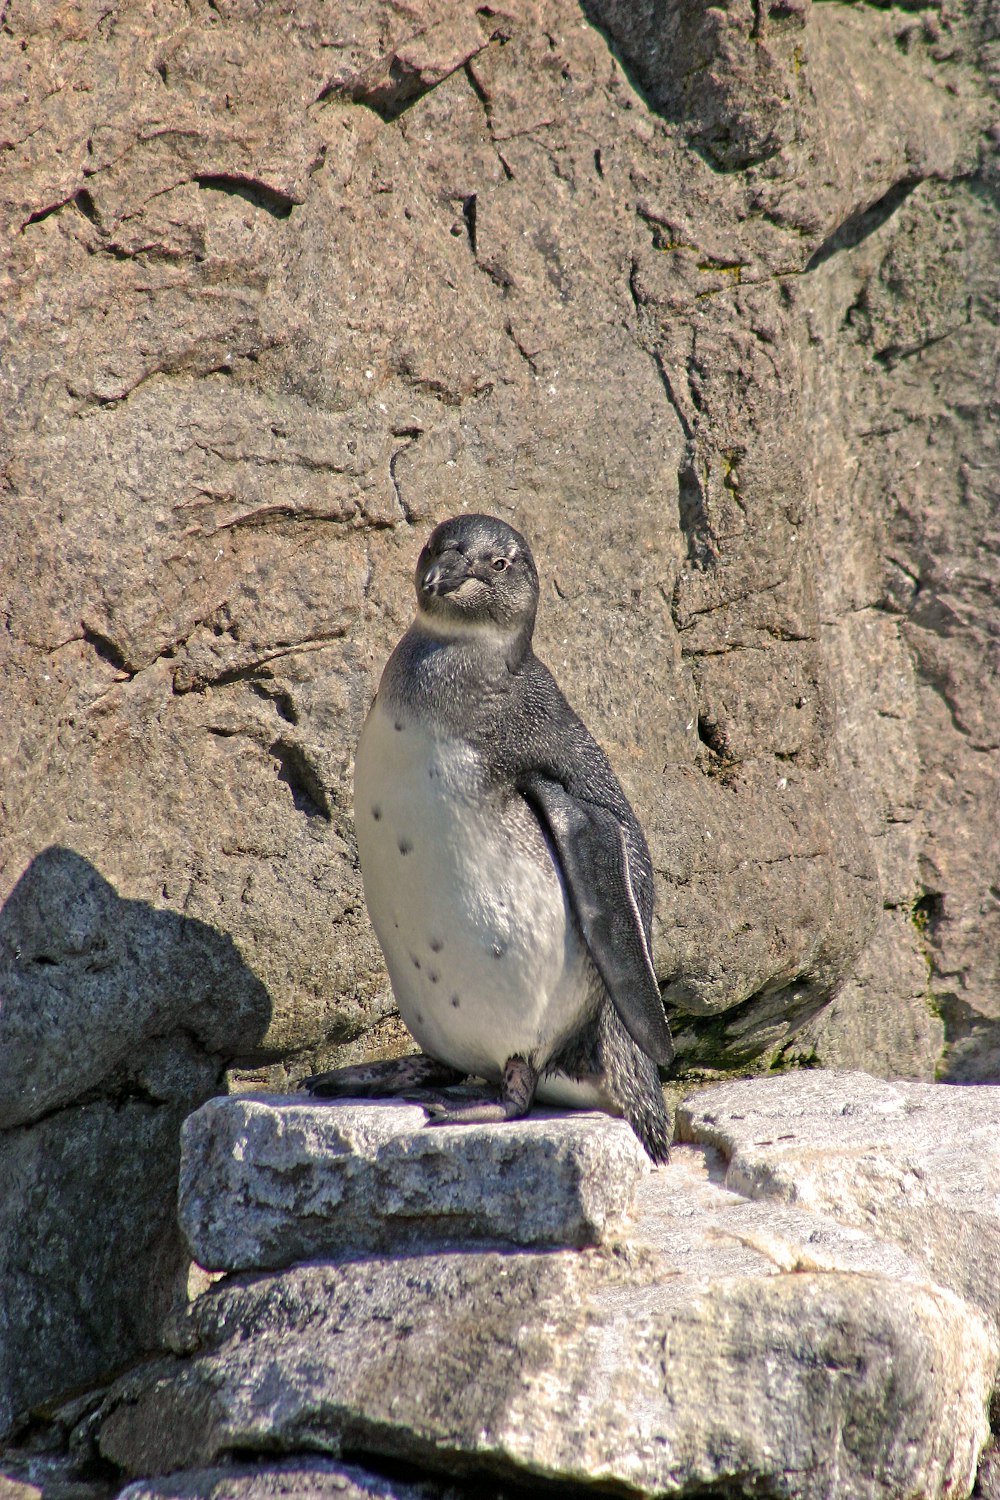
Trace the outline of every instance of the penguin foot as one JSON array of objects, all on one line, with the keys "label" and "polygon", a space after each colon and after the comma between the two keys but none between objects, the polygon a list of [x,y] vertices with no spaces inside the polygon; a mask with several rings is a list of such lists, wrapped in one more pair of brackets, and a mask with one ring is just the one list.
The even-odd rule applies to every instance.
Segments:
[{"label": "penguin foot", "polygon": [[513,1056],[506,1061],[497,1100],[474,1100],[455,1105],[444,1102],[427,1102],[423,1106],[428,1116],[427,1125],[489,1123],[500,1123],[526,1116],[530,1111],[538,1081],[538,1073],[531,1063],[519,1056]]},{"label": "penguin foot", "polygon": [[424,1054],[417,1054],[399,1058],[378,1060],[362,1064],[347,1066],[303,1079],[302,1087],[314,1096],[322,1098],[383,1098],[399,1097],[416,1090],[444,1087],[462,1080],[465,1074]]}]

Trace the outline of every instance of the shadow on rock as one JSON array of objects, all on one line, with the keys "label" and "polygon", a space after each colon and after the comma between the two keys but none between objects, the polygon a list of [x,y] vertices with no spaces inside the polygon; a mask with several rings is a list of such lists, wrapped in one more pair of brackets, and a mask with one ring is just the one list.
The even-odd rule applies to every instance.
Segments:
[{"label": "shadow on rock", "polygon": [[187,1114],[220,1090],[222,1072],[235,1056],[253,1051],[266,1032],[272,1007],[266,988],[246,966],[232,940],[202,922],[120,896],[92,863],[68,848],[44,850],[25,871],[0,914],[0,1349],[0,1434],[36,1405],[67,1391],[95,1383],[142,1351],[156,1347],[161,1320],[184,1289],[189,1263],[175,1222],[180,1126]]},{"label": "shadow on rock", "polygon": [[751,7],[723,10],[681,0],[654,0],[653,4],[638,8],[621,0],[583,0],[583,12],[604,34],[630,82],[649,107],[669,121],[684,125],[690,144],[715,171],[735,172],[769,159],[788,143],[796,124],[794,108],[795,48],[802,50],[806,8],[792,3],[778,22],[774,19],[778,7],[772,7],[766,37],[760,37]]}]

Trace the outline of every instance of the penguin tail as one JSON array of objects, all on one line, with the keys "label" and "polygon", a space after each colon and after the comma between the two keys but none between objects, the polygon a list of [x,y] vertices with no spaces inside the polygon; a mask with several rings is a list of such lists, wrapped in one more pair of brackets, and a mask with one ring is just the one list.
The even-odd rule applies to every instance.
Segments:
[{"label": "penguin tail", "polygon": [[623,1102],[624,1117],[654,1164],[666,1164],[669,1160],[672,1135],[672,1121],[667,1112],[657,1078],[654,1094],[633,1102]]},{"label": "penguin tail", "polygon": [[669,1161],[673,1122],[665,1101],[656,1064],[638,1046],[626,1031],[609,1001],[600,1016],[600,1063],[608,1091],[654,1164]]}]

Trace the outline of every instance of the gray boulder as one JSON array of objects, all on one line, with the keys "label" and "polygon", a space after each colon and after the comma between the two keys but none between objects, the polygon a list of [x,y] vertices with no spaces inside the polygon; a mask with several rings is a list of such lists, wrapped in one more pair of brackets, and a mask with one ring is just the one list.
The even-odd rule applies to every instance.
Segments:
[{"label": "gray boulder", "polygon": [[50,849],[32,861],[0,913],[0,1124],[0,1435],[36,1404],[71,1388],[98,1383],[159,1341],[163,1317],[186,1298],[189,1258],[177,1226],[175,1203],[182,1120],[218,1088],[228,1061],[266,1031],[270,1008],[266,990],[240,960],[232,942],[206,924],[140,901],[124,901],[92,865],[68,849]]},{"label": "gray boulder", "polygon": [[[430,1481],[391,1480],[365,1471],[361,1468],[318,1457],[307,1457],[257,1466],[235,1465],[191,1471],[132,1483],[120,1492],[118,1500],[461,1500],[464,1494],[473,1495],[457,1487]],[[32,1496],[13,1497],[9,1500],[32,1500]],[[486,1498],[490,1490],[478,1490]]]},{"label": "gray boulder", "polygon": [[[137,1477],[214,1465],[234,1451],[272,1463],[274,1454],[352,1452],[473,1485],[481,1481],[623,1485],[642,1495],[698,1493],[707,1488],[843,1500],[875,1494],[969,1494],[988,1433],[987,1407],[1000,1349],[991,1309],[964,1298],[929,1271],[922,1241],[903,1248],[872,1213],[864,1227],[804,1203],[745,1196],[725,1181],[725,1161],[711,1143],[678,1145],[670,1166],[633,1176],[630,1203],[596,1249],[528,1251],[453,1246],[442,1255],[411,1242],[399,1255],[348,1255],[275,1273],[225,1277],[197,1299],[170,1333],[175,1353],[128,1374],[112,1388],[95,1422],[100,1455]],[[371,1184],[371,1213],[392,1234],[399,1201],[379,1188],[379,1150],[395,1173],[413,1141],[409,1202],[418,1170],[439,1193],[443,1177],[502,1161],[504,1127],[412,1129],[414,1110],[389,1106],[390,1123],[374,1128],[379,1105],[324,1106],[232,1101],[209,1106],[192,1126],[192,1141],[235,1159],[229,1175],[206,1162],[206,1178],[217,1185],[212,1221],[198,1231],[228,1245],[243,1253],[261,1222],[273,1233],[265,1201],[271,1160],[278,1160],[272,1203],[285,1215],[290,1191],[285,1168],[297,1151],[305,1184],[298,1204],[307,1215],[317,1208],[318,1167],[307,1151],[280,1138],[322,1129],[358,1143],[357,1185]],[[548,1120],[516,1129],[521,1160],[511,1188],[511,1216],[521,1212],[518,1182],[542,1183],[556,1132]],[[761,1115],[774,1135],[791,1135],[804,1107],[793,1085],[784,1113],[778,1088],[763,1088]],[[746,1085],[746,1099],[726,1102],[729,1086],[699,1097],[685,1109],[709,1116],[716,1093],[727,1117],[751,1111],[755,1085]],[[928,1089],[926,1138],[949,1117],[952,1089]],[[864,1106],[863,1082],[831,1079],[832,1098]],[[813,1157],[837,1140],[834,1117],[807,1139]],[[562,1123],[585,1143],[596,1122],[571,1115]],[[603,1150],[621,1122],[597,1122]],[[263,1148],[256,1169],[238,1163],[253,1155],[255,1127]],[[886,1148],[887,1158],[907,1150],[901,1137]]]},{"label": "gray boulder", "polygon": [[[6,1232],[37,1212],[26,1173],[44,1139],[52,1234],[43,1249],[16,1233],[3,1249],[12,1362],[0,1381],[0,1418],[93,1378],[152,1343],[166,1285],[183,1280],[182,1249],[168,1226],[180,1118],[236,1072],[287,1090],[310,1070],[406,1047],[361,897],[350,813],[351,751],[383,660],[411,612],[411,566],[433,522],[471,503],[512,519],[532,537],[544,580],[538,647],[608,751],[649,832],[657,879],[656,967],[673,1012],[681,1062],[698,1072],[795,1060],[928,1079],[993,1080],[1000,1066],[998,819],[996,524],[996,44],[984,9],[602,0],[511,10],[469,3],[298,4],[177,11],[124,0],[110,17],[100,5],[7,8],[3,34],[0,353],[0,902],[8,902],[0,1075]],[[69,1305],[81,1265],[86,1317],[53,1324],[35,1361],[38,1286]],[[145,1171],[123,1157],[141,1142]]]},{"label": "gray boulder", "polygon": [[626,1123],[598,1114],[571,1116],[538,1112],[501,1130],[488,1126],[427,1128],[424,1110],[404,1103],[318,1103],[308,1099],[258,1096],[211,1100],[185,1122],[182,1137],[179,1204],[180,1220],[192,1257],[211,1270],[274,1269],[321,1256],[392,1251],[478,1241],[585,1247],[620,1234],[648,1160]]},{"label": "gray boulder", "polygon": [[676,1494],[712,1484],[805,1497],[969,1493],[987,1430],[985,1407],[998,1349],[981,1320],[951,1294],[924,1283],[826,1271],[689,1277],[642,1262],[631,1271],[596,1252],[551,1252],[541,1256],[486,1252],[304,1267],[211,1292],[196,1306],[189,1335],[198,1352],[178,1363],[161,1362],[117,1385],[109,1399],[100,1436],[101,1453],[133,1474],[154,1473],[210,1463],[229,1451],[374,1452],[438,1472],[625,1485],[641,1495]]},{"label": "gray boulder", "polygon": [[687,1101],[678,1111],[677,1126],[681,1138],[717,1148],[726,1157],[726,1185],[750,1198],[792,1204],[877,1234],[918,1259],[936,1282],[953,1290],[1000,1326],[1000,1088],[887,1083],[861,1073],[839,1074],[809,1071],[783,1077],[727,1084]]}]

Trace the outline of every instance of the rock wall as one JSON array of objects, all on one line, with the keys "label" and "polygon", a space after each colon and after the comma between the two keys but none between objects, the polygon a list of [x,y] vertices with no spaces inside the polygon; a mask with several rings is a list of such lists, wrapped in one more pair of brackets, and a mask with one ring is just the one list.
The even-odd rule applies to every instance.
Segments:
[{"label": "rock wall", "polygon": [[[610,753],[648,830],[658,875],[657,965],[673,1012],[683,1071],[818,1061],[903,1076],[987,1080],[1000,1064],[996,549],[997,168],[991,135],[1000,50],[996,5],[911,7],[678,0],[548,0],[525,4],[88,0],[72,7],[13,0],[0,11],[0,216],[2,220],[0,775],[0,1111],[8,1276],[22,1289],[5,1308],[11,1357],[4,1421],[51,1392],[67,1330],[81,1326],[70,1384],[99,1379],[154,1339],[152,1323],[104,1316],[124,1263],[154,1310],[167,1303],[186,1266],[163,1208],[177,1181],[177,1123],[238,1065],[278,1084],[342,1059],[404,1045],[361,898],[349,808],[352,746],[383,661],[411,611],[411,567],[432,522],[463,507],[495,510],[530,535],[544,581],[538,647]],[[35,1152],[51,1166],[45,1278],[94,1281],[51,1327],[51,1360],[32,1363],[37,1251],[13,1230],[32,1220]],[[161,1224],[128,1253],[121,1220]],[[105,1203],[109,1159],[123,1177]]]}]

